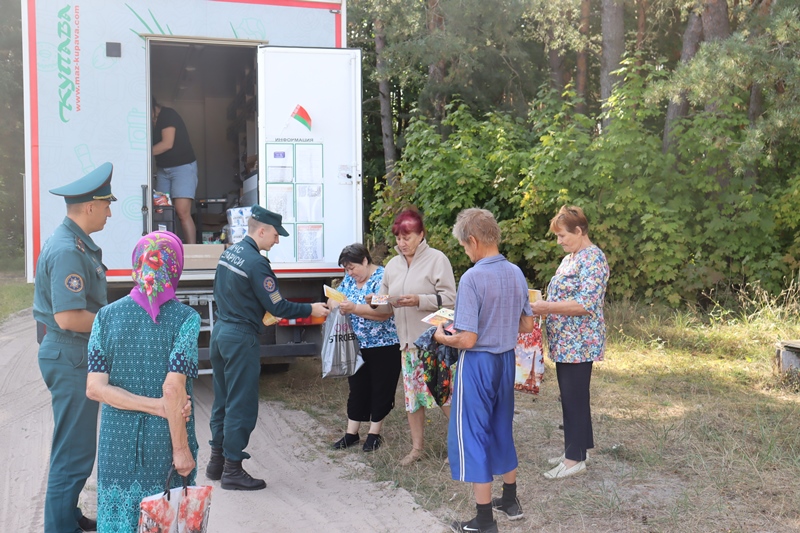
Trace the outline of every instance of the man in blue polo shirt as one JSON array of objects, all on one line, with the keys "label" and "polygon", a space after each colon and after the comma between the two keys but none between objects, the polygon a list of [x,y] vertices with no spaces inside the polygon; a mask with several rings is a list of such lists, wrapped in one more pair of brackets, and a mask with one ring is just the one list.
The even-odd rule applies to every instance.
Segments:
[{"label": "man in blue polo shirt", "polygon": [[[493,506],[513,520],[524,517],[516,494],[516,469],[518,464],[512,430],[514,403],[515,348],[518,332],[532,332],[534,321],[528,297],[527,283],[520,269],[506,260],[499,252],[500,229],[493,215],[487,210],[473,208],[461,211],[452,232],[474,264],[461,278],[457,292],[454,325],[457,333],[447,336],[439,325],[434,337],[437,342],[460,349],[454,385],[448,433],[448,454],[453,479],[473,483],[478,516],[466,522],[455,521],[450,525],[453,532],[497,533],[498,529],[492,513]],[[492,501],[491,486],[494,475],[503,475],[503,496]]]},{"label": "man in blue polo shirt", "polygon": [[45,325],[47,332],[39,348],[38,361],[43,378],[51,394],[54,424],[45,506],[44,530],[48,533],[71,533],[96,530],[96,522],[84,516],[78,506],[80,493],[92,471],[96,451],[98,403],[86,397],[88,339],[96,313],[107,301],[106,269],[102,262],[102,251],[89,235],[103,229],[111,213],[110,204],[117,199],[112,195],[110,185],[113,169],[111,163],[104,163],[83,178],[49,192],[64,197],[67,207],[67,215],[44,245],[36,265],[33,313],[35,319]]}]

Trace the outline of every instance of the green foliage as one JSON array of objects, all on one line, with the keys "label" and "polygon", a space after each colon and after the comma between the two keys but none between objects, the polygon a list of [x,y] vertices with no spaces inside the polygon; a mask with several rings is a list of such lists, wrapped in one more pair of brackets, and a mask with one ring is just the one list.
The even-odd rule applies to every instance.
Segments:
[{"label": "green foliage", "polygon": [[0,19],[0,254],[8,255],[21,254],[23,247],[23,184],[24,160],[23,137],[22,39],[20,23],[20,3],[5,0],[0,5],[5,15]]},{"label": "green foliage", "polygon": [[[649,88],[668,74],[659,63],[638,65],[629,59],[623,65],[624,82],[618,86],[605,107],[609,126],[599,135],[596,122],[574,113],[569,93],[564,101],[543,91],[525,121],[499,112],[475,117],[464,104],[451,104],[440,131],[422,116],[413,121],[408,129],[407,146],[399,166],[400,182],[395,190],[384,189],[373,222],[386,229],[400,207],[413,203],[425,213],[430,244],[445,251],[460,275],[470,263],[449,233],[458,211],[471,206],[492,210],[503,228],[503,253],[522,268],[534,286],[544,286],[552,275],[563,254],[548,231],[550,219],[562,204],[580,204],[590,220],[590,238],[605,251],[612,273],[609,289],[611,297],[666,301],[672,305],[696,300],[705,292],[718,287],[740,286],[755,280],[772,293],[779,292],[790,269],[798,263],[796,229],[800,224],[800,170],[796,150],[744,160],[748,168],[738,171],[730,163],[731,148],[740,145],[749,134],[747,108],[741,93],[718,94],[714,105],[691,114],[676,126],[677,151],[663,155],[660,130],[653,126],[663,114],[663,104],[644,105]],[[784,138],[783,146],[797,146],[797,137]]]}]

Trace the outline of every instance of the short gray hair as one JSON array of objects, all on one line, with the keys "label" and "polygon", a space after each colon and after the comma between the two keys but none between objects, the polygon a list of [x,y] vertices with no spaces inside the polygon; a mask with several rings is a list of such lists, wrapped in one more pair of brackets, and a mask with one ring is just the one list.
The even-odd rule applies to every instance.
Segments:
[{"label": "short gray hair", "polygon": [[474,237],[477,241],[486,244],[490,244],[499,245],[501,238],[501,233],[500,228],[493,214],[488,210],[476,208],[469,208],[460,212],[458,216],[452,232],[453,236],[461,242],[467,242],[470,236]]}]

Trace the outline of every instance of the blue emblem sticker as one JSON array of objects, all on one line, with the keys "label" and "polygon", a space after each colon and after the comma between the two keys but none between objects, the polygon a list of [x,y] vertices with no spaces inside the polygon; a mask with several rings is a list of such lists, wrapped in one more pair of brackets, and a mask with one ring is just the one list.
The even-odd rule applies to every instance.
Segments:
[{"label": "blue emblem sticker", "polygon": [[269,276],[267,276],[264,281],[263,284],[265,290],[270,293],[274,292],[277,288],[277,285],[274,278]]},{"label": "blue emblem sticker", "polygon": [[65,280],[65,286],[71,291],[75,293],[82,291],[84,286],[84,282],[81,276],[77,274],[69,274]]}]

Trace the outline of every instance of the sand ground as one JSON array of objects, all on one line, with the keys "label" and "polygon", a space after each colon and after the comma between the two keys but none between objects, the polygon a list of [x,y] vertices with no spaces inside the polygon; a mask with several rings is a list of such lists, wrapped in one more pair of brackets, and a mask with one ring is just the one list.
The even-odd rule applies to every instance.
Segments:
[{"label": "sand ground", "polygon": [[[277,403],[261,403],[257,425],[247,451],[254,457],[244,465],[252,474],[266,479],[268,486],[263,491],[243,492],[222,490],[217,482],[208,481],[202,473],[208,457],[208,421],[213,394],[210,376],[201,376],[195,383],[195,410],[200,448],[198,484],[214,484],[209,531],[213,533],[298,532],[441,532],[447,529],[435,516],[416,505],[407,491],[370,480],[369,468],[351,456],[333,459],[326,449],[327,435],[306,413],[289,410]],[[53,425],[49,394],[38,369],[35,324],[28,309],[0,324],[0,343],[5,347],[0,358],[0,520],[3,531],[39,533],[43,531],[43,509]],[[87,515],[94,516],[96,505],[94,474],[83,491],[81,504]]]}]

